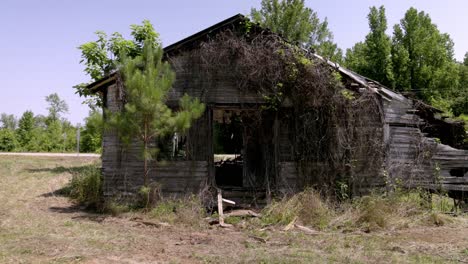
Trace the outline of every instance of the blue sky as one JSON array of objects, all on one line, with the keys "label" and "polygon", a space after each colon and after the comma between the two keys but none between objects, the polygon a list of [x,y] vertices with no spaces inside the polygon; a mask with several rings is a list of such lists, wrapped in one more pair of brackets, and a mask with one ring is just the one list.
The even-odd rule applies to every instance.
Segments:
[{"label": "blue sky", "polygon": [[[36,114],[46,114],[45,96],[56,91],[69,104],[70,113],[65,116],[73,123],[83,122],[88,113],[87,107],[81,104],[82,99],[75,95],[72,85],[90,80],[83,72],[83,66],[79,64],[80,53],[76,46],[95,39],[93,34],[97,29],[110,33],[117,31],[128,37],[130,24],[137,24],[148,18],[158,31],[165,46],[197,32],[237,13],[248,14],[251,7],[259,7],[261,1],[235,0],[172,0],[168,1],[134,0],[130,1],[112,0],[29,0],[0,0],[0,89],[1,93],[0,112],[10,113],[20,116],[25,110],[31,110]],[[441,31],[450,34],[455,43],[455,56],[459,61],[468,50],[468,37],[466,29],[468,22],[468,0],[382,0],[378,1],[362,0],[351,1],[343,0],[306,0],[307,5],[316,11],[322,19],[327,17],[336,42],[343,49],[350,48],[354,43],[363,40],[368,31],[367,16],[370,6],[385,5],[389,24],[389,34],[393,33],[391,29],[403,16],[406,10],[411,6],[429,13],[433,21]]]}]

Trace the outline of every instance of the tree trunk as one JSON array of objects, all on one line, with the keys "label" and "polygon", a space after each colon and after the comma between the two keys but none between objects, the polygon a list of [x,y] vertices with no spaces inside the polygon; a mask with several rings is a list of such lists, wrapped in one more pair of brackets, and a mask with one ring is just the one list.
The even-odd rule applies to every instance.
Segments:
[{"label": "tree trunk", "polygon": [[148,124],[149,123],[145,122],[144,139],[143,141],[144,145],[144,186],[147,187],[148,185],[148,140]]},{"label": "tree trunk", "polygon": [[147,152],[148,144],[146,140],[144,142],[144,185],[145,187],[148,186],[148,163]]}]

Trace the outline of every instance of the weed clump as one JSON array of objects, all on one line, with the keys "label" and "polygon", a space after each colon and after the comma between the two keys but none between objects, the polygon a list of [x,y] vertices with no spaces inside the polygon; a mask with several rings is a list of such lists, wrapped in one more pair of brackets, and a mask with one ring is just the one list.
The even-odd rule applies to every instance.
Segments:
[{"label": "weed clump", "polygon": [[90,165],[83,167],[80,171],[74,172],[71,180],[67,188],[68,192],[70,198],[78,203],[83,205],[89,208],[97,209],[101,209],[103,205],[102,192],[102,185],[101,172],[99,167],[95,165]]},{"label": "weed clump", "polygon": [[329,224],[333,214],[326,202],[323,201],[319,193],[312,189],[308,189],[295,195],[288,199],[284,199],[280,201],[274,202],[265,208],[262,213],[262,223],[266,225],[274,224],[287,225],[296,219],[301,223],[305,225],[313,226],[314,228],[323,229]]},{"label": "weed clump", "polygon": [[269,205],[263,210],[260,224],[265,225],[287,225],[295,221],[300,224],[315,228],[321,230],[327,229],[348,231],[361,230],[368,232],[385,229],[395,229],[406,228],[415,224],[435,226],[441,226],[451,222],[452,218],[433,211],[428,207],[424,194],[418,191],[408,191],[402,190],[389,193],[373,193],[369,195],[335,203],[323,199],[323,197],[313,189],[308,189],[303,192],[297,194],[289,198],[274,202]]},{"label": "weed clump", "polygon": [[450,217],[436,212],[432,212],[425,218],[425,222],[429,225],[438,226],[443,226],[449,223],[452,223],[453,221]]},{"label": "weed clump", "polygon": [[203,219],[206,215],[206,211],[198,197],[193,195],[182,198],[176,199],[172,199],[160,200],[148,213],[149,217],[157,220],[162,222],[166,222],[172,224],[183,224],[181,225],[200,227],[204,224]]},{"label": "weed clump", "polygon": [[382,229],[405,227],[414,222],[427,212],[422,196],[417,192],[411,192],[399,191],[393,193],[379,194],[375,193],[354,199],[347,203],[341,204],[339,210],[341,211],[340,216],[335,219],[333,224],[336,228],[355,229],[360,229],[366,231],[372,231]]},{"label": "weed clump", "polygon": [[372,196],[367,196],[363,197],[356,202],[356,208],[358,215],[357,225],[364,226],[369,229],[374,229],[379,227],[384,228],[388,226],[389,218],[393,211],[394,211],[394,207],[389,200],[383,197],[374,195]]}]

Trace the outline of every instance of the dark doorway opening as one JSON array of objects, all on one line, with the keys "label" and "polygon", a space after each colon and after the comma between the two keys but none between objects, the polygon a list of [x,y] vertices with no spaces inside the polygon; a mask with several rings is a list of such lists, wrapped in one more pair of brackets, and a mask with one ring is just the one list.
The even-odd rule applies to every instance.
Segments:
[{"label": "dark doorway opening", "polygon": [[216,184],[220,187],[243,187],[243,174],[244,162],[242,153],[244,148],[243,143],[243,127],[240,112],[233,110],[223,110],[217,109],[213,111],[213,139],[215,175]]}]

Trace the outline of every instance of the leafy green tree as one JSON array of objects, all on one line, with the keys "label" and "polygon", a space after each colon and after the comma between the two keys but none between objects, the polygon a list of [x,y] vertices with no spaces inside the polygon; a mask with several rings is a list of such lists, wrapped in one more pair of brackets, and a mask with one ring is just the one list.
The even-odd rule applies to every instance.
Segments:
[{"label": "leafy green tree", "polygon": [[458,90],[453,93],[452,97],[454,98],[451,107],[452,113],[456,116],[463,114],[468,115],[468,52],[465,54],[463,62],[458,64],[459,70],[459,86]]},{"label": "leafy green tree", "polygon": [[67,103],[59,97],[57,93],[55,93],[48,95],[45,99],[49,106],[47,109],[49,112],[48,118],[53,121],[55,120],[59,120],[61,116],[61,114],[67,113],[69,109]]},{"label": "leafy green tree", "polygon": [[363,74],[370,67],[368,66],[369,62],[366,58],[367,47],[366,46],[363,42],[358,42],[351,48],[346,50],[346,53],[344,61],[344,65],[348,68],[358,73]]},{"label": "leafy green tree", "polygon": [[27,147],[31,142],[33,138],[33,132],[35,125],[34,115],[32,111],[25,111],[19,121],[18,126],[19,126],[17,132],[18,140],[20,147],[28,151]]},{"label": "leafy green tree", "polygon": [[120,70],[123,76],[126,92],[126,103],[123,111],[116,113],[110,113],[111,118],[108,124],[112,127],[117,127],[120,137],[125,144],[129,144],[133,140],[137,140],[142,143],[142,151],[144,163],[144,185],[148,186],[148,181],[149,163],[156,160],[157,149],[150,147],[152,142],[168,134],[178,131],[182,132],[189,128],[193,120],[201,116],[204,111],[204,105],[197,99],[192,99],[186,95],[181,98],[179,111],[173,112],[166,104],[167,95],[173,84],[175,75],[170,66],[167,62],[162,61],[163,51],[159,43],[150,39],[145,42],[142,55],[131,58],[127,58],[123,56],[122,64]]},{"label": "leafy green tree", "polygon": [[67,152],[72,152],[76,151],[77,145],[77,139],[76,137],[78,128],[74,126],[67,120],[63,121],[62,122],[62,135],[64,139],[63,142],[63,150]]},{"label": "leafy green tree", "polygon": [[[57,152],[62,152],[67,150],[67,140],[72,142],[68,144],[73,145],[73,141],[76,143],[75,135],[73,133],[74,129],[68,121],[62,119],[61,115],[68,112],[68,106],[66,102],[59,97],[57,93],[53,93],[46,97],[46,101],[49,105],[48,110],[49,113],[45,121],[46,126],[44,132],[47,138],[41,137],[44,140],[41,142],[42,150],[40,151]],[[40,132],[39,128],[36,132]]]},{"label": "leafy green tree", "polygon": [[3,128],[1,129],[0,130],[0,151],[9,152],[10,152],[16,149],[17,145],[17,143],[14,131],[12,129],[8,128]]},{"label": "leafy green tree", "polygon": [[44,129],[44,131],[47,127],[48,118],[46,116],[39,114],[34,117],[34,127]]},{"label": "leafy green tree", "polygon": [[463,114],[468,115],[468,89],[465,88],[459,95],[460,96],[453,100],[451,107],[451,109],[452,111],[455,116],[459,116]]},{"label": "leafy green tree", "polygon": [[458,70],[453,57],[453,43],[448,34],[444,34],[440,32],[435,24],[433,24],[429,15],[422,11],[418,12],[415,8],[410,8],[400,22],[401,23],[394,26],[393,44],[392,53],[394,72],[397,81],[396,86],[406,90],[412,90],[419,98],[430,100],[439,96],[444,96],[450,94],[454,88],[458,87]]},{"label": "leafy green tree", "polygon": [[50,152],[60,152],[64,150],[64,144],[63,146],[64,139],[64,135],[62,132],[62,125],[60,121],[55,119],[56,120],[52,119],[48,122],[45,132],[47,141],[41,142],[43,147],[45,151]]},{"label": "leafy green tree", "polygon": [[319,54],[337,62],[341,62],[342,52],[333,41],[333,35],[328,27],[328,23],[326,19],[322,22],[318,17],[317,13],[305,6],[304,0],[262,0],[260,10],[252,8],[250,16],[253,21],[281,35],[290,41],[299,43],[306,47],[312,48]]},{"label": "leafy green tree", "polygon": [[0,128],[7,128],[5,129],[15,130],[17,127],[17,122],[18,122],[16,118],[13,114],[10,114],[2,113],[0,117],[0,122],[2,123],[2,127]]},{"label": "leafy green tree", "polygon": [[102,141],[103,127],[103,122],[102,113],[93,109],[89,114],[85,121],[85,125],[83,131],[82,129],[81,135],[80,150],[84,152],[101,152]]},{"label": "leafy green tree", "polygon": [[464,61],[458,64],[459,68],[459,86],[460,90],[464,90],[468,89],[468,52],[466,52],[464,57]]},{"label": "leafy green tree", "polygon": [[[155,32],[153,25],[148,20],[144,20],[141,25],[132,25],[130,26],[133,39],[129,40],[124,38],[120,33],[116,32],[109,37],[105,32],[99,31],[96,32],[97,40],[88,42],[81,45],[77,48],[81,51],[81,58],[80,63],[84,64],[85,68],[84,71],[91,78],[91,82],[96,81],[108,75],[116,69],[116,65],[121,62],[123,56],[133,58],[141,54],[143,47],[143,43],[146,38],[156,44],[159,35]],[[86,98],[85,102],[92,108],[103,106],[98,95],[91,93],[86,89],[87,83],[82,83],[74,86],[77,94]]]},{"label": "leafy green tree", "polygon": [[387,29],[387,22],[384,5],[378,8],[371,6],[368,18],[370,31],[366,37],[364,42],[357,43],[352,49],[348,49],[346,54],[345,63],[349,68],[365,76],[378,81],[385,85],[392,87],[394,86],[394,80],[392,68],[391,53],[391,38],[385,33]]},{"label": "leafy green tree", "polygon": [[[409,71],[410,63],[409,54],[407,49],[404,46],[393,41],[392,44],[392,62],[393,72],[395,83],[395,89],[399,91],[408,91],[410,86],[410,69]],[[400,30],[394,32],[394,37],[395,39],[395,34],[402,35]]]}]

